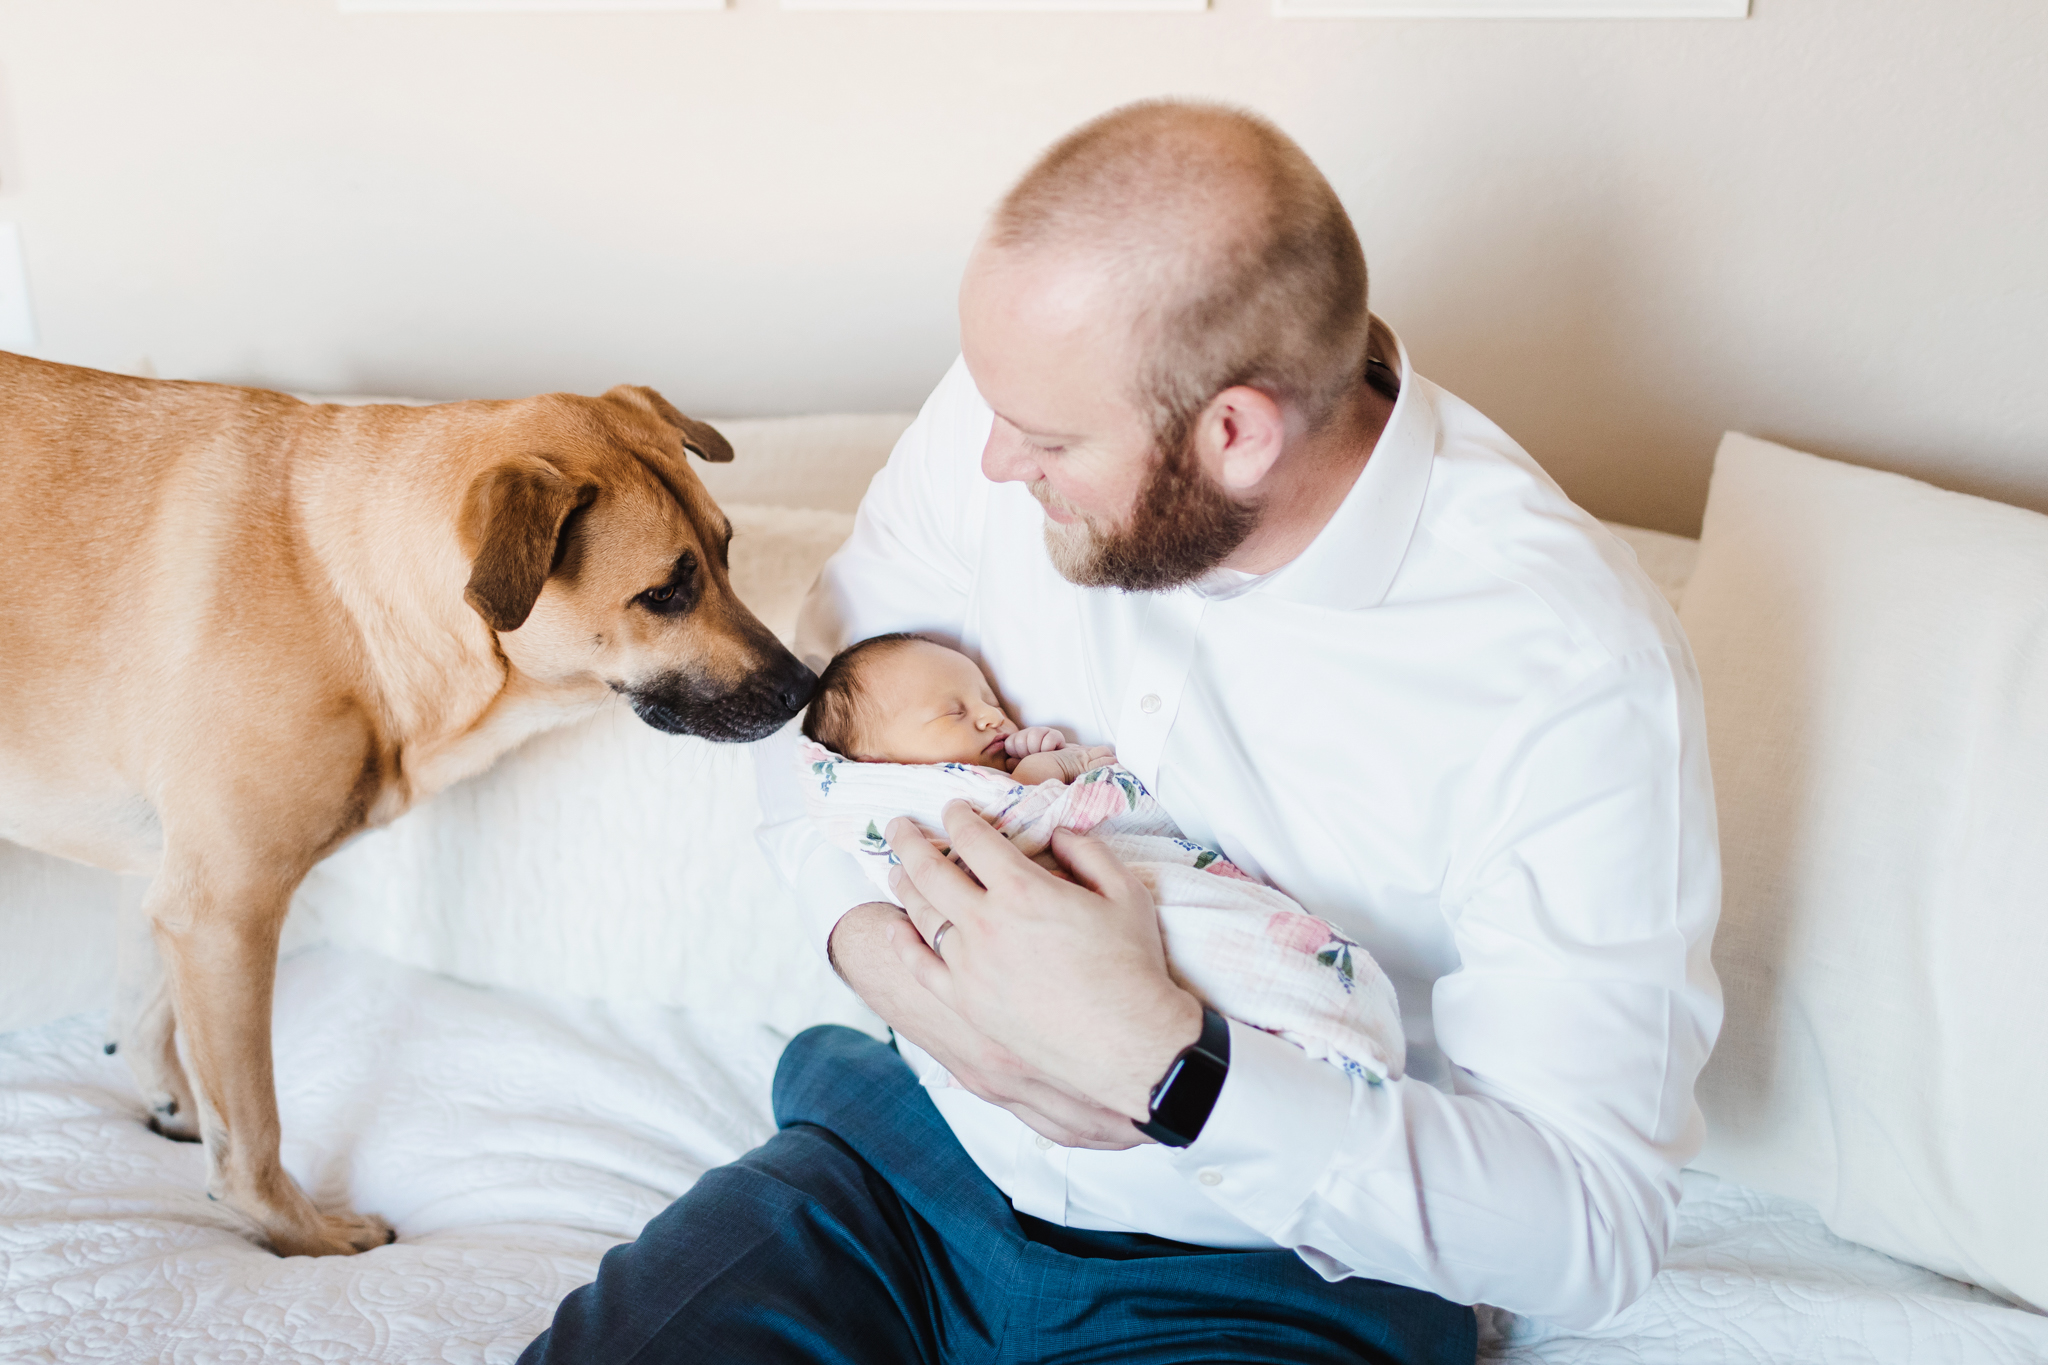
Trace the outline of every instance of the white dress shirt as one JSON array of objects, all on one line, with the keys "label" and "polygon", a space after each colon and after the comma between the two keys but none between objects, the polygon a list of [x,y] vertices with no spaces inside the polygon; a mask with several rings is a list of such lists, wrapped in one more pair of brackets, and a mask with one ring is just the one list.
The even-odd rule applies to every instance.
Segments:
[{"label": "white dress shirt", "polygon": [[[1401,351],[1399,399],[1375,451],[1330,522],[1298,558],[1264,577],[1217,572],[1198,585],[1156,595],[1074,587],[1048,561],[1041,508],[1021,485],[989,483],[978,465],[993,417],[962,362],[949,371],[866,494],[855,529],[806,600],[797,648],[815,666],[847,642],[904,629],[954,640],[982,662],[1019,723],[1057,725],[1081,743],[1111,743],[1184,829],[1363,943],[1396,983],[1409,1043],[1406,1079],[1380,1086],[1351,1079],[1278,1038],[1233,1022],[1228,1082],[1196,1143],[1113,1152],[1062,1149],[960,1088],[916,1048],[904,1047],[963,1146],[1020,1211],[1069,1226],[1135,1230],[1209,1246],[1289,1246],[1327,1279],[1363,1275],[1577,1326],[1607,1318],[1646,1288],[1671,1238],[1680,1169],[1702,1140],[1693,1087],[1720,1025],[1720,999],[1708,952],[1719,899],[1718,851],[1698,675],[1675,618],[1626,547],[1571,502],[1523,451],[1474,409],[1413,373]],[[842,913],[877,896],[870,881],[804,821],[787,737],[763,746],[764,845],[814,916],[820,947]]]}]

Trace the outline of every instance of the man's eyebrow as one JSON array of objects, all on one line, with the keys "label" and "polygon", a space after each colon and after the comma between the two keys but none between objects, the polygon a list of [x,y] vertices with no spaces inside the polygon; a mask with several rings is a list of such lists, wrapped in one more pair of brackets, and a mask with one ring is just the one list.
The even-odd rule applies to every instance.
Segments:
[{"label": "man's eyebrow", "polygon": [[1037,439],[1056,441],[1068,441],[1076,438],[1072,434],[1058,433],[1035,429],[1012,419],[997,410],[996,416],[1022,434]]}]

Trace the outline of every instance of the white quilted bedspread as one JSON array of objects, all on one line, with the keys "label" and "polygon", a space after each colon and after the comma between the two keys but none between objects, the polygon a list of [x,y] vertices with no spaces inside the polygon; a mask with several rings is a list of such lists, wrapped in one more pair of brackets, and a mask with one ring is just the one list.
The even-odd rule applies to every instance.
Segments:
[{"label": "white quilted bedspread", "polygon": [[[203,1196],[201,1150],[153,1136],[120,1059],[103,1055],[97,1014],[0,1036],[0,1360],[43,1362],[438,1362],[511,1360],[609,1246],[628,1237],[707,1168],[749,1148],[768,1134],[767,1086],[783,1037],[771,1028],[663,1006],[587,1003],[467,986],[361,952],[321,947],[287,960],[279,977],[276,1046],[287,1164],[319,1199],[343,1200],[390,1217],[402,1240],[356,1258],[280,1260],[250,1244],[237,1218]],[[1489,1318],[1484,1358],[1523,1365],[1954,1362],[1987,1365],[2048,1360],[2048,1319],[2005,1306],[1983,1293],[1832,1238],[1806,1208],[1695,1175],[1671,1263],[1648,1297],[1605,1333],[1566,1336],[1502,1315]]]},{"label": "white quilted bedspread", "polygon": [[399,1243],[353,1258],[277,1258],[251,1244],[243,1221],[204,1195],[202,1149],[153,1135],[123,1064],[102,1052],[98,1014],[0,1037],[0,1355],[6,1361],[411,1362],[510,1361],[547,1322],[555,1302],[594,1273],[595,1262],[710,1168],[758,1144],[771,1130],[766,1087],[784,1038],[762,1025],[736,1026],[676,1008],[581,1003],[470,987],[361,953],[321,948],[286,961],[279,974],[275,1045],[286,1164],[316,1198],[384,1213],[401,1233]]}]

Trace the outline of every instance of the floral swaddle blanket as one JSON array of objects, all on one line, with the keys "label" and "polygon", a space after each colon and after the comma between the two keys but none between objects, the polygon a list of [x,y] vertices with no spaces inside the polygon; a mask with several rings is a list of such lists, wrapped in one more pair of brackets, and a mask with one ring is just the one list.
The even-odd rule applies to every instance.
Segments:
[{"label": "floral swaddle blanket", "polygon": [[1059,827],[1091,833],[1107,843],[1149,889],[1158,910],[1170,972],[1177,982],[1227,1017],[1279,1036],[1352,1074],[1375,1083],[1403,1074],[1405,1043],[1393,986],[1366,950],[1277,890],[1254,881],[1220,852],[1189,841],[1135,775],[1117,764],[1097,768],[1068,783],[1019,784],[998,769],[958,763],[904,764],[851,761],[809,740],[798,740],[808,814],[832,843],[853,853],[888,900],[888,871],[896,862],[882,831],[897,816],[908,816],[950,856],[940,812],[951,800],[965,800],[1026,855],[1054,867],[1048,844]]}]

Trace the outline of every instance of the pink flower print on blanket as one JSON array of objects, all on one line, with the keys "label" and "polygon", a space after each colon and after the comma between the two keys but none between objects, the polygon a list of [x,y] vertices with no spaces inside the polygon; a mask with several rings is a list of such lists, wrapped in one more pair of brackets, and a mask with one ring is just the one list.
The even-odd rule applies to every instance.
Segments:
[{"label": "pink flower print on blanket", "polygon": [[1285,949],[1314,956],[1317,962],[1334,973],[1342,989],[1348,994],[1356,987],[1356,973],[1353,952],[1358,946],[1334,930],[1328,922],[1302,912],[1280,911],[1269,916],[1265,929],[1268,939]]},{"label": "pink flower print on blanket", "polygon": [[1256,884],[1252,878],[1228,858],[1218,855],[1206,863],[1199,865],[1201,870],[1230,879]]},{"label": "pink flower print on blanket", "polygon": [[1098,768],[1069,784],[1058,823],[1060,827],[1080,832],[1090,832],[1106,820],[1135,809],[1144,789],[1134,778],[1117,768]]},{"label": "pink flower print on blanket", "polygon": [[1331,938],[1330,927],[1328,923],[1308,914],[1296,911],[1277,911],[1270,915],[1265,926],[1266,937],[1277,945],[1299,953],[1312,954],[1319,952]]}]

